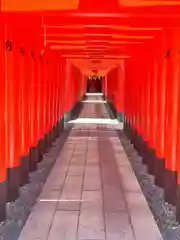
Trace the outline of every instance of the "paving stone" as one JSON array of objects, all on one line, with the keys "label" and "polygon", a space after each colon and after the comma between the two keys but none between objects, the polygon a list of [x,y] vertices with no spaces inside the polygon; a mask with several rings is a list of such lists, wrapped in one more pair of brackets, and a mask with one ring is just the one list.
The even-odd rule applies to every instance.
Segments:
[{"label": "paving stone", "polygon": [[30,215],[27,223],[23,229],[20,236],[19,240],[32,240],[37,239],[46,240],[48,235],[49,230],[52,222],[55,210],[56,204],[47,202],[49,203],[42,203],[37,205],[34,209],[35,209]]},{"label": "paving stone", "polygon": [[71,165],[69,168],[68,172],[68,176],[82,176],[84,173],[84,166],[77,166]]},{"label": "paving stone", "polygon": [[125,191],[141,193],[141,189],[139,184],[136,179],[134,173],[132,172],[132,168],[129,166],[120,166],[118,169],[121,181],[121,183],[124,193]]},{"label": "paving stone", "polygon": [[83,198],[82,196],[83,201],[81,207],[79,223],[78,235],[78,239],[104,239],[105,237],[105,233],[104,222],[102,204],[102,197],[101,192],[93,191],[84,191],[83,194]]},{"label": "paving stone", "polygon": [[106,230],[107,240],[134,240],[133,232],[129,217],[126,211],[122,212],[124,211],[119,212],[115,211],[117,212],[109,212],[105,214],[105,222]]},{"label": "paving stone", "polygon": [[61,195],[57,208],[58,210],[62,210],[77,211],[80,209],[81,199],[82,189],[83,179],[82,175],[80,178],[80,176],[76,177],[68,176],[65,183],[64,188]]},{"label": "paving stone", "polygon": [[77,229],[79,213],[75,211],[56,211],[56,213],[53,220],[51,229],[49,235],[48,240],[56,240],[60,239],[65,240],[76,240],[77,238]]},{"label": "paving stone", "polygon": [[100,176],[100,168],[99,164],[96,164],[92,165],[87,165],[85,169],[85,176],[86,174],[89,175],[93,175]]},{"label": "paving stone", "polygon": [[104,203],[105,211],[110,212],[120,211],[124,211],[126,208],[124,198],[122,191],[118,188],[107,185],[103,185],[103,193]]},{"label": "paving stone", "polygon": [[153,239],[154,240],[161,240],[163,239],[160,233],[156,223],[149,208],[145,199],[142,192],[141,193],[131,192],[125,192],[125,196],[128,208],[128,211],[130,216],[136,239],[141,240],[145,240],[143,239],[149,240]]},{"label": "paving stone", "polygon": [[86,174],[85,177],[83,187],[84,192],[85,190],[88,191],[96,191],[101,190],[101,180],[100,176],[95,176]]}]

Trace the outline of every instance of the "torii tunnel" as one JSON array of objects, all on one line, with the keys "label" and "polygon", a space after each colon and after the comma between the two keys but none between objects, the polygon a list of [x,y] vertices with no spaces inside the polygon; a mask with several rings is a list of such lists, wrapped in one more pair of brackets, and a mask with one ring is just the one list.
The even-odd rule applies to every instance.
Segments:
[{"label": "torii tunnel", "polygon": [[147,166],[150,174],[154,175],[155,183],[164,190],[164,200],[176,207],[176,219],[180,222],[180,76],[180,0],[105,0],[101,1],[89,0],[66,0],[62,1],[54,0],[1,0],[0,25],[0,70],[1,77],[0,84],[0,220],[4,221],[6,217],[6,204],[18,199],[20,187],[28,183],[29,173],[34,172],[43,155],[52,145],[56,138],[60,136],[64,128],[64,123],[71,115],[74,108],[84,97],[87,90],[87,84],[89,77],[101,76],[103,97],[107,102],[119,121],[124,123],[124,131],[127,136]]}]

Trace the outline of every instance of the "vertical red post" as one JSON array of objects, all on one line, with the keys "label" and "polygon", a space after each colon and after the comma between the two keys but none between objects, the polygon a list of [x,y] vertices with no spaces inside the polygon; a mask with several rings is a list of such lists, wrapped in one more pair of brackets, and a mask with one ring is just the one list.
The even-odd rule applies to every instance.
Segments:
[{"label": "vertical red post", "polygon": [[21,174],[20,172],[21,178],[21,185],[28,183],[29,177],[29,155],[28,157],[29,152],[30,142],[30,138],[29,109],[30,104],[29,99],[30,101],[29,90],[30,85],[29,87],[30,80],[28,75],[30,66],[29,59],[29,55],[27,50],[26,52],[25,46],[21,44],[20,46],[19,53],[19,75],[16,76],[19,78],[20,84],[20,109],[20,130],[19,134],[21,135],[20,142],[21,163]]},{"label": "vertical red post", "polygon": [[156,158],[155,177],[155,182],[158,186],[163,187],[164,185],[164,181],[165,161],[165,154],[164,156],[165,151],[164,146],[165,148],[165,127],[166,111],[165,113],[166,107],[166,90],[167,92],[166,85],[166,71],[167,59],[166,52],[167,54],[166,37],[164,29],[159,37],[159,42],[157,52],[158,75],[157,82],[157,94],[158,98],[157,111],[157,130],[156,147],[156,152],[157,160]]},{"label": "vertical red post", "polygon": [[63,96],[62,95],[62,78],[63,80],[62,73],[62,60],[61,58],[58,62],[57,71],[57,134],[59,135],[61,133],[62,129],[62,101]]},{"label": "vertical red post", "polygon": [[179,44],[180,40],[177,34],[177,29],[168,29],[167,31],[169,43],[168,41],[168,47],[166,55],[167,59],[167,64],[166,87],[166,120],[165,143],[165,171],[164,188],[164,192],[165,200],[172,204],[176,204],[177,178],[177,141],[178,119],[178,109],[179,87]]},{"label": "vertical red post", "polygon": [[122,61],[118,68],[117,85],[116,103],[117,117],[118,118],[120,122],[124,122],[124,83],[125,79],[124,78],[124,61]]},{"label": "vertical red post", "polygon": [[50,144],[49,133],[51,129],[51,109],[52,111],[51,106],[51,87],[52,89],[51,80],[51,55],[49,51],[48,53],[48,60],[46,65],[47,73],[47,78],[46,82],[47,80],[46,87],[47,85],[46,98],[46,112],[47,110],[46,119],[46,124],[45,141],[45,146],[48,147],[49,147],[51,143]]},{"label": "vertical red post", "polygon": [[35,67],[36,63],[35,54],[35,49],[31,49],[29,50],[30,52],[30,85],[29,89],[30,99],[30,140],[31,144],[30,149],[30,170],[32,171],[37,167],[34,167],[33,161],[35,161],[36,160],[32,157],[35,157],[36,148],[37,140],[37,117],[36,119],[37,110],[36,112],[37,107],[36,96],[37,92],[35,84],[36,80],[36,76]]},{"label": "vertical red post", "polygon": [[6,196],[7,198],[6,182],[7,177],[6,170],[6,152],[5,152],[7,145],[6,147],[7,142],[6,139],[5,126],[6,122],[5,115],[5,20],[3,15],[1,13],[0,18],[0,42],[1,40],[0,49],[0,70],[1,74],[0,89],[0,135],[0,222],[4,221],[6,216]]},{"label": "vertical red post", "polygon": [[34,45],[31,51],[32,70],[31,83],[31,97],[30,110],[31,126],[31,130],[30,130],[33,144],[30,148],[30,171],[34,172],[37,168],[37,163],[42,159],[41,144],[40,140],[41,141],[43,137],[42,127],[43,123],[42,118],[43,120],[43,116],[42,95],[42,88],[41,84],[42,84],[41,78],[42,54],[41,49],[37,42],[37,46]]},{"label": "vertical red post", "polygon": [[142,144],[142,148],[141,152],[143,157],[143,161],[146,165],[147,164],[148,158],[147,159],[148,151],[148,147],[150,136],[150,132],[152,131],[150,128],[150,111],[151,93],[151,86],[150,88],[151,80],[151,72],[149,59],[145,58],[146,64],[144,67],[145,69],[144,83],[143,87],[144,95],[144,99],[143,112],[144,117],[143,124],[143,137],[142,135],[143,140]]},{"label": "vertical red post", "polygon": [[18,60],[20,56],[19,47],[19,42],[17,36],[15,26],[11,23],[16,20],[11,18],[10,14],[9,16],[7,26],[6,40],[5,63],[5,101],[6,123],[6,159],[8,179],[7,178],[8,190],[8,196],[7,201],[13,201],[19,196],[20,174],[20,137],[21,137],[19,117],[20,103],[20,82],[17,76],[18,76],[19,66],[18,67],[19,62]]},{"label": "vertical red post", "polygon": [[[69,120],[70,118],[70,114],[72,102],[73,96],[73,82],[71,80],[71,73],[72,69],[71,67],[71,63],[67,60],[65,68],[65,81],[64,88],[65,94],[65,98],[64,115],[64,120],[65,122]],[[71,94],[68,93],[72,92],[71,93]]]},{"label": "vertical red post", "polygon": [[148,169],[149,173],[154,174],[155,174],[156,154],[156,149],[157,143],[156,145],[157,131],[157,104],[158,106],[157,98],[158,100],[157,91],[157,82],[158,74],[157,55],[157,51],[158,45],[157,47],[157,42],[153,42],[150,47],[151,51],[149,53],[149,60],[150,58],[149,65],[150,80],[149,83],[150,91],[150,95],[149,122],[149,131],[148,144],[148,148],[147,155],[145,156],[147,164],[148,164]]},{"label": "vertical red post", "polygon": [[129,66],[129,61],[131,60],[127,60],[125,63],[125,75],[126,73],[125,80],[125,87],[124,85],[125,91],[125,96],[124,100],[125,104],[125,110],[124,115],[125,113],[124,120],[124,128],[126,133],[129,138],[130,136],[130,105],[131,95],[130,80],[129,73],[130,75]]}]

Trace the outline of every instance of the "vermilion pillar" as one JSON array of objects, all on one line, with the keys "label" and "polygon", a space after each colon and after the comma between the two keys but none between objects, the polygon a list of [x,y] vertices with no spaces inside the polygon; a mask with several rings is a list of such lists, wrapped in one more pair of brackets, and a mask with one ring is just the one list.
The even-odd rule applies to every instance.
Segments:
[{"label": "vermilion pillar", "polygon": [[157,91],[157,87],[158,67],[157,63],[156,46],[157,48],[156,42],[153,42],[152,46],[151,47],[151,51],[149,54],[150,61],[149,62],[149,86],[150,90],[149,115],[149,130],[148,145],[148,149],[147,156],[145,156],[147,159],[147,161],[149,173],[154,174],[155,172],[156,153],[155,149],[156,149],[157,127],[157,107],[158,103],[157,98],[158,100]]},{"label": "vermilion pillar", "polygon": [[[70,117],[71,104],[73,95],[73,86],[71,80],[71,63],[67,60],[65,68],[66,69],[64,78],[65,78],[64,90],[65,94],[65,100],[64,111],[65,117],[64,115],[64,120],[67,121]],[[68,93],[72,92],[71,93],[71,94]]]},{"label": "vermilion pillar", "polygon": [[118,69],[118,88],[116,96],[116,104],[117,116],[119,120],[119,121],[124,122],[124,86],[125,76],[124,61],[122,61]]},{"label": "vermilion pillar", "polygon": [[52,76],[51,80],[52,88],[52,115],[51,132],[51,140],[54,141],[54,129],[56,121],[56,105],[57,101],[56,90],[57,72],[57,66],[56,57],[54,54],[52,57],[52,69],[51,76]]},{"label": "vermilion pillar", "polygon": [[125,82],[125,89],[126,95],[125,100],[126,104],[126,108],[125,124],[126,132],[128,136],[131,140],[133,142],[135,126],[136,103],[137,99],[135,97],[135,88],[137,83],[134,77],[136,70],[136,65],[134,61],[134,58],[132,58],[128,60],[125,63],[125,75],[126,73]]},{"label": "vermilion pillar", "polygon": [[[138,101],[139,89],[139,84],[138,65],[135,64],[135,61],[134,64],[130,67],[134,67],[132,69],[134,76],[131,74],[132,82],[131,86],[133,101],[131,102],[132,108],[131,112],[132,114],[132,134],[131,141],[134,145],[136,143],[136,139],[138,134],[138,113],[139,105]],[[136,76],[138,76],[135,78],[133,77]]]},{"label": "vermilion pillar", "polygon": [[0,135],[0,221],[4,221],[6,213],[6,198],[7,190],[6,186],[7,180],[6,182],[7,177],[6,172],[6,146],[7,142],[5,136],[6,136],[5,131],[5,122],[6,124],[5,117],[5,68],[5,34],[4,30],[5,30],[4,20],[5,20],[1,14],[0,19],[0,39],[1,43],[0,48],[0,70],[1,74],[0,89]]},{"label": "vermilion pillar", "polygon": [[31,92],[31,122],[32,120],[31,127],[31,135],[33,139],[33,144],[30,149],[30,171],[34,171],[37,169],[38,155],[39,155],[38,152],[37,146],[40,135],[40,116],[39,109],[40,99],[39,95],[40,91],[39,87],[38,68],[40,63],[39,52],[35,48],[31,50],[32,64],[32,73]]},{"label": "vermilion pillar", "polygon": [[178,119],[178,108],[179,86],[179,42],[180,44],[179,38],[177,34],[176,29],[168,29],[167,31],[169,43],[168,41],[168,47],[166,55],[167,59],[167,63],[166,86],[166,115],[165,124],[166,122],[165,131],[165,169],[164,190],[164,194],[165,198],[169,203],[176,204],[177,178],[177,141]]},{"label": "vermilion pillar", "polygon": [[[177,116],[178,120],[177,137],[176,156],[177,172],[177,188],[176,205],[176,218],[179,223],[180,221],[180,161],[179,163],[180,155],[180,126],[179,128],[180,124],[179,125],[180,121],[180,92],[178,95],[178,111]],[[180,67],[180,58],[178,58],[179,65]],[[180,70],[178,76],[179,74],[178,81],[180,77]],[[179,30],[178,31],[179,33]]]},{"label": "vermilion pillar", "polygon": [[43,102],[42,117],[42,123],[43,127],[42,132],[43,136],[41,149],[43,153],[46,149],[46,142],[45,137],[46,139],[46,134],[48,131],[47,127],[48,119],[48,79],[49,75],[48,74],[49,68],[49,64],[50,60],[49,57],[48,52],[47,50],[44,54],[42,61],[41,73],[42,75],[42,89],[43,99],[42,104]]},{"label": "vermilion pillar", "polygon": [[20,115],[20,81],[17,76],[18,76],[19,66],[19,62],[18,60],[20,56],[19,47],[19,42],[15,33],[15,29],[10,25],[8,25],[8,29],[6,37],[5,66],[5,101],[6,123],[6,159],[8,178],[8,201],[13,201],[17,198],[19,194],[20,176],[20,156],[21,152],[20,141],[21,139],[19,115]]},{"label": "vermilion pillar", "polygon": [[51,61],[51,57],[50,53],[48,53],[48,57],[46,65],[47,74],[47,78],[46,82],[47,80],[46,87],[47,85],[46,98],[46,112],[47,110],[46,119],[46,126],[45,139],[46,147],[49,147],[51,144],[50,140],[49,135],[48,135],[51,129],[51,116],[52,118],[51,112],[52,108],[51,110],[52,105],[51,107],[52,101],[51,96],[52,96],[51,92],[52,88],[51,77],[51,65],[52,65]]},{"label": "vermilion pillar", "polygon": [[29,89],[30,99],[30,134],[31,148],[34,148],[36,146],[37,142],[36,136],[36,132],[35,132],[37,127],[36,122],[36,96],[35,98],[36,93],[35,80],[36,82],[35,73],[35,63],[36,65],[35,56],[35,50],[31,48],[29,51],[30,57],[30,85]]},{"label": "vermilion pillar", "polygon": [[165,154],[165,127],[166,111],[165,113],[166,107],[166,90],[167,92],[166,85],[166,72],[167,58],[166,54],[167,54],[166,37],[165,32],[163,29],[162,33],[159,38],[159,42],[157,52],[158,75],[157,80],[157,94],[158,98],[157,111],[157,130],[156,147],[156,155],[157,157],[155,167],[155,182],[158,186],[163,187],[164,185],[164,181],[165,161],[165,157],[164,152]]},{"label": "vermilion pillar", "polygon": [[105,75],[103,79],[103,92],[105,97],[107,98],[107,75]]},{"label": "vermilion pillar", "polygon": [[44,54],[44,48],[43,50],[39,49],[37,49],[37,67],[36,84],[37,104],[37,117],[38,133],[37,138],[38,144],[40,140],[43,139],[43,113],[44,105],[43,107],[44,102],[43,100],[44,94],[43,79],[44,81],[43,77],[44,63],[45,59]]},{"label": "vermilion pillar", "polygon": [[130,86],[130,79],[129,74],[130,72],[128,70],[128,59],[125,63],[125,73],[126,71],[125,84],[124,89],[125,89],[124,106],[124,115],[125,113],[124,120],[124,128],[126,133],[129,138],[130,135],[130,120],[129,116],[130,106],[130,89],[131,91]]},{"label": "vermilion pillar", "polygon": [[63,111],[64,105],[63,107],[64,99],[64,92],[63,88],[64,80],[64,59],[60,58],[58,62],[57,71],[57,85],[58,89],[57,96],[58,105],[57,114],[57,122],[58,132],[60,133],[62,131],[63,125]]},{"label": "vermilion pillar", "polygon": [[19,66],[17,78],[18,76],[20,83],[19,87],[20,89],[20,104],[19,108],[20,112],[19,116],[20,118],[20,133],[19,131],[20,137],[20,144],[21,164],[21,171],[20,175],[21,179],[20,183],[23,185],[27,183],[29,179],[29,150],[31,142],[30,141],[30,117],[29,113],[30,107],[30,83],[31,79],[29,77],[28,73],[30,69],[30,63],[29,59],[30,57],[24,46],[24,45],[21,44],[19,48]]},{"label": "vermilion pillar", "polygon": [[135,149],[141,154],[142,154],[143,135],[144,133],[144,111],[143,113],[144,107],[144,88],[144,84],[146,84],[145,77],[145,70],[142,62],[141,68],[142,70],[138,72],[141,74],[137,75],[138,83],[138,100],[139,104],[138,117],[138,126],[137,131],[136,142],[134,144]]},{"label": "vermilion pillar", "polygon": [[145,81],[143,85],[144,97],[143,102],[144,100],[143,109],[143,116],[144,114],[143,123],[143,132],[142,139],[143,137],[142,147],[142,151],[143,161],[146,165],[147,163],[148,145],[148,144],[150,137],[150,131],[152,131],[150,128],[150,107],[151,95],[150,86],[151,78],[151,74],[149,66],[148,55],[146,59],[145,57],[146,64],[144,66],[145,73],[144,77],[144,81]]},{"label": "vermilion pillar", "polygon": [[41,161],[42,159],[42,153],[44,153],[46,149],[46,143],[45,136],[47,129],[48,115],[47,116],[48,110],[48,105],[47,98],[48,100],[47,83],[47,79],[48,73],[47,71],[49,62],[48,61],[48,57],[46,49],[42,49],[44,50],[40,51],[38,65],[39,63],[38,70],[38,81],[37,94],[39,95],[38,99],[39,99],[38,109],[39,115],[39,134],[38,142],[39,156],[38,161]]},{"label": "vermilion pillar", "polygon": [[120,79],[119,71],[120,65],[117,65],[117,66],[113,68],[108,72],[107,77],[107,98],[109,105],[111,108],[111,110],[115,116],[120,116],[121,114],[120,112],[118,115],[117,110],[117,106],[121,107],[118,105],[117,105],[119,101],[119,104],[120,104],[121,97],[121,95],[122,97],[120,88],[122,83],[122,79]]},{"label": "vermilion pillar", "polygon": [[139,115],[141,104],[140,106],[141,101],[140,103],[141,98],[140,93],[140,85],[141,77],[139,73],[140,73],[139,70],[138,65],[139,64],[135,65],[133,70],[136,77],[135,79],[133,75],[132,77],[133,79],[132,85],[133,91],[133,103],[132,101],[133,107],[133,135],[132,142],[136,148],[137,145],[137,140],[139,135],[140,125],[140,120]]},{"label": "vermilion pillar", "polygon": [[54,92],[53,94],[54,98],[53,103],[54,101],[54,114],[53,114],[54,116],[52,132],[52,137],[53,141],[56,139],[57,135],[57,130],[56,126],[57,128],[58,116],[58,77],[59,65],[59,61],[58,56],[56,53],[53,57],[54,71],[53,79],[54,83]]},{"label": "vermilion pillar", "polygon": [[62,58],[60,62],[60,80],[59,78],[60,82],[59,81],[60,89],[60,129],[63,129],[64,125],[64,117],[66,100],[65,97],[65,87],[66,81],[65,83],[66,71],[66,60]]}]

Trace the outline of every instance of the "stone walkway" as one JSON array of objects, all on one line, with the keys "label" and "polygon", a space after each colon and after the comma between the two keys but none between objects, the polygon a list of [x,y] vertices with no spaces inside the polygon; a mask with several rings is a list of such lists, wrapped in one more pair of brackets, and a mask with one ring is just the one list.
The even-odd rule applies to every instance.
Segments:
[{"label": "stone walkway", "polygon": [[21,233],[19,240],[122,240],[162,240],[161,235],[138,183],[117,134],[116,129],[122,129],[122,125],[115,120],[110,118],[106,108],[100,96],[89,96],[87,101],[84,103],[84,107],[79,119],[76,119],[68,124],[73,128],[59,156],[56,161],[43,189],[32,211],[26,224]]}]

